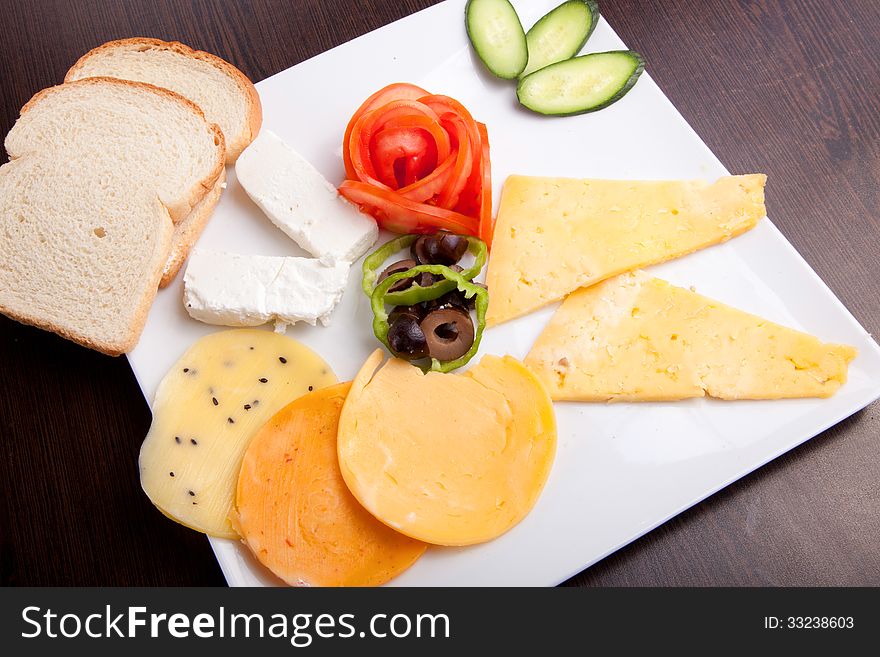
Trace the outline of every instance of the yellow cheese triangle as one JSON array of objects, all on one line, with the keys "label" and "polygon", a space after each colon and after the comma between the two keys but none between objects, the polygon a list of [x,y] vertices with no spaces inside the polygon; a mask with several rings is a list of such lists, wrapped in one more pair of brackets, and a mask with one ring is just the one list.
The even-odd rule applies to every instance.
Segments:
[{"label": "yellow cheese triangle", "polygon": [[533,311],[576,290],[630,270],[665,261],[726,240],[750,229],[765,215],[764,196],[765,174],[722,177],[711,185],[701,181],[643,181],[587,180],[509,176],[503,188],[486,280],[492,297],[486,320],[491,326]]},{"label": "yellow cheese triangle", "polygon": [[824,343],[809,335],[762,319],[638,271],[618,276],[592,287],[579,290],[566,298],[524,361],[547,386],[554,400],[604,401],[608,400],[653,401],[708,396],[724,399],[772,399],[802,397],[830,397],[846,380],[848,363],[856,356],[856,350],[848,346]]}]

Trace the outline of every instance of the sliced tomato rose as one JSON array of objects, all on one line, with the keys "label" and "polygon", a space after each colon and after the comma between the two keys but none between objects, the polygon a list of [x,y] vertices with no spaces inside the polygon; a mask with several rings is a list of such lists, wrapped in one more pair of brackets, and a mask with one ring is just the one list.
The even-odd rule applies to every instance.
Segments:
[{"label": "sliced tomato rose", "polygon": [[343,151],[347,180],[339,189],[340,193],[376,218],[382,228],[407,233],[428,233],[440,229],[479,237],[490,244],[493,228],[488,134],[485,125],[476,121],[462,104],[448,96],[434,95],[414,85],[399,83],[381,89],[366,100],[350,120],[344,135]]}]

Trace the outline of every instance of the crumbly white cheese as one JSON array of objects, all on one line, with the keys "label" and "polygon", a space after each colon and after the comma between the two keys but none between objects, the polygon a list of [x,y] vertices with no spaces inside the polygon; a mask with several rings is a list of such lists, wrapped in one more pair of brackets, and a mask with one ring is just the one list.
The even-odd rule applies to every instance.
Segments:
[{"label": "crumbly white cheese", "polygon": [[310,254],[327,262],[342,261],[352,262],[365,253],[377,239],[378,229],[374,220],[338,194],[337,190],[308,162],[292,148],[271,131],[264,129],[249,147],[241,154],[236,164],[237,178],[251,199],[260,207],[273,223]]},{"label": "crumbly white cheese", "polygon": [[327,264],[312,258],[242,255],[194,248],[184,278],[184,306],[193,318],[211,324],[231,326],[256,326],[275,320],[280,327],[300,321],[315,325],[318,320],[328,326],[330,314],[343,295],[347,282],[350,265],[346,262]]}]

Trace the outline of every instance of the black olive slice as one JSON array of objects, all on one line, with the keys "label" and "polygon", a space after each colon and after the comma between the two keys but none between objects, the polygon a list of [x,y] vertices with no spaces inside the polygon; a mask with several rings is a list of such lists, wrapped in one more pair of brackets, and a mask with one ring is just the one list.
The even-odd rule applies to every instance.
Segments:
[{"label": "black olive slice", "polygon": [[448,233],[440,236],[437,254],[441,260],[440,264],[445,264],[450,265],[458,262],[463,256],[467,250],[469,244],[467,239],[458,235]]},{"label": "black olive slice", "polygon": [[[382,271],[378,278],[377,285],[390,276],[394,274],[403,272],[415,267],[417,263],[411,259],[405,259],[391,264]],[[395,283],[389,290],[389,292],[395,292],[404,290],[410,287],[414,283],[414,278],[408,278]]]},{"label": "black olive slice", "polygon": [[422,235],[412,245],[410,250],[412,257],[421,264],[429,264],[452,265],[458,262],[467,250],[468,246],[468,240],[461,236],[449,233],[440,233],[433,235]]},{"label": "black olive slice", "polygon": [[398,317],[405,315],[413,317],[417,322],[420,321],[423,316],[425,311],[419,304],[412,306],[395,306],[388,315],[388,320],[389,325],[395,322]]},{"label": "black olive slice", "polygon": [[407,314],[401,314],[389,325],[388,342],[394,355],[406,360],[415,360],[426,357],[428,353],[428,346],[426,338],[421,328],[417,317]]},{"label": "black olive slice", "polygon": [[432,301],[423,302],[424,311],[430,312],[438,309],[454,307],[464,310],[469,310],[468,300],[465,299],[463,293],[457,290],[453,290]]},{"label": "black olive slice", "polygon": [[410,248],[410,255],[420,264],[436,264],[434,258],[438,245],[436,238],[432,235],[422,235],[417,238]]},{"label": "black olive slice", "polygon": [[432,284],[441,280],[444,280],[442,276],[436,276],[428,272],[423,272],[418,275],[415,281],[418,286],[423,287],[428,287],[432,285]]},{"label": "black olive slice", "polygon": [[427,349],[430,356],[440,361],[449,361],[460,357],[466,353],[473,344],[475,333],[472,319],[466,311],[453,307],[435,309],[429,313],[421,320],[420,327],[427,342]]}]

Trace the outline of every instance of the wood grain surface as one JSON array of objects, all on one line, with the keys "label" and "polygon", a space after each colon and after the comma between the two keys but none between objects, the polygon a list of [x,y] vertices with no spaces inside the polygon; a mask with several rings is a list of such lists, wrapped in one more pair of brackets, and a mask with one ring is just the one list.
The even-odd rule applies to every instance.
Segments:
[{"label": "wood grain surface", "polygon": [[[703,139],[733,172],[762,171],[770,175],[767,203],[774,222],[870,333],[880,334],[880,5],[876,0],[837,2],[772,0],[604,0],[601,11],[629,46],[645,54],[649,72]],[[0,585],[224,585],[224,580],[206,539],[167,520],[152,507],[138,485],[136,457],[151,416],[125,359],[106,358],[0,316]],[[880,585],[880,419],[876,404],[690,510],[571,580],[570,585]],[[0,81],[0,134],[6,135],[23,104],[39,89],[60,82],[68,67],[86,50],[109,39],[138,35],[180,40],[228,59],[256,81],[433,3],[428,0],[135,0],[31,0],[0,3]]]}]

